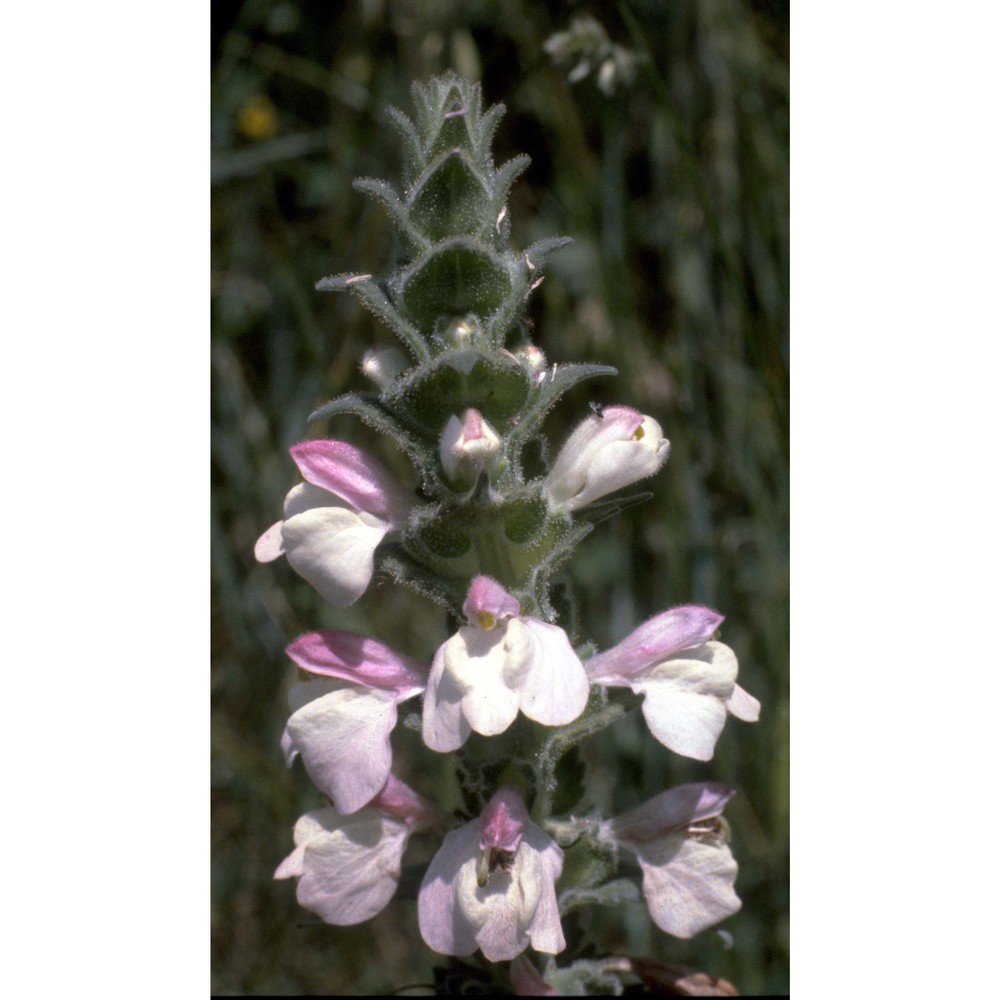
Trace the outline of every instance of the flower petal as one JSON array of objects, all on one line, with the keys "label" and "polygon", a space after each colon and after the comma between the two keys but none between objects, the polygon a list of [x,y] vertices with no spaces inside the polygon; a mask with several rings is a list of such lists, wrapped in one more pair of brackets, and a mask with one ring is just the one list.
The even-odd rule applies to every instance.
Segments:
[{"label": "flower petal", "polygon": [[307,510],[284,521],[282,533],[289,563],[305,579],[331,604],[341,607],[353,604],[366,590],[373,574],[375,550],[388,530],[387,523],[365,513],[359,514],[346,508],[327,506]]},{"label": "flower petal", "polygon": [[[294,746],[300,753],[307,772],[320,789],[332,799],[338,811],[344,814],[353,813],[368,803],[386,784],[391,765],[391,750],[389,736],[397,721],[396,700],[392,692],[345,686],[315,698],[293,713],[288,722],[288,731]],[[304,696],[303,689],[320,687],[334,683],[327,681],[302,683],[289,695]]]},{"label": "flower petal", "polygon": [[724,616],[707,607],[697,606],[682,606],[659,614],[640,625],[625,639],[610,650],[592,657],[586,664],[587,673],[595,681],[613,677],[621,683],[637,673],[682,650],[702,645],[710,639],[724,620]]},{"label": "flower petal", "polygon": [[365,635],[341,631],[323,631],[304,635],[285,648],[287,655],[304,670],[315,675],[337,678],[367,686],[396,691],[401,701],[422,691],[426,681],[427,667],[416,660],[398,653],[382,643]]},{"label": "flower petal", "polygon": [[424,741],[428,747],[438,752],[444,753],[456,750],[464,744],[472,730],[462,711],[463,688],[458,685],[453,677],[444,671],[444,646],[441,646],[435,655],[423,700],[422,731]]},{"label": "flower petal", "polygon": [[534,823],[530,823],[523,837],[521,850],[526,847],[537,852],[542,869],[541,890],[538,903],[528,928],[528,933],[532,946],[537,951],[555,955],[565,949],[565,940],[561,927],[555,884],[562,873],[564,854],[553,839]]},{"label": "flower petal", "polygon": [[732,696],[726,702],[729,713],[745,722],[755,722],[759,720],[761,708],[761,703],[737,684],[735,684]]},{"label": "flower petal", "polygon": [[547,984],[530,960],[522,955],[515,959],[511,964],[509,972],[516,996],[554,996],[559,995],[554,989]]},{"label": "flower petal", "polygon": [[366,512],[397,525],[404,523],[412,500],[388,470],[377,460],[345,442],[332,440],[308,440],[294,446],[289,450],[306,481],[343,499],[357,510]]},{"label": "flower petal", "polygon": [[511,960],[529,945],[528,927],[538,907],[542,892],[545,871],[537,850],[531,847],[526,837],[517,851],[510,871],[495,870],[484,887],[476,879],[476,857],[470,859],[459,873],[457,884],[457,904],[465,919],[476,929],[475,938],[485,958],[493,962]]},{"label": "flower petal", "polygon": [[548,835],[529,820],[509,867],[491,865],[485,885],[479,882],[481,821],[476,819],[448,835],[427,871],[418,898],[418,913],[422,937],[431,948],[445,954],[465,956],[480,948],[487,960],[495,962],[513,959],[531,943],[537,949],[550,952],[560,951],[564,946],[555,894],[555,882],[562,870],[563,853]]},{"label": "flower petal", "polygon": [[532,618],[524,618],[523,624],[535,642],[533,657],[521,689],[520,709],[529,718],[546,726],[561,726],[573,721],[584,711],[589,697],[590,683],[583,665],[573,649],[563,629]]},{"label": "flower petal", "polygon": [[598,454],[605,448],[620,441],[630,439],[643,422],[642,413],[626,407],[607,407],[600,416],[594,414],[587,417],[577,426],[563,445],[552,466],[547,481],[550,496],[558,503],[568,503],[581,494],[587,485],[590,467]]},{"label": "flower petal", "polygon": [[354,508],[344,500],[310,483],[300,483],[291,489],[286,496],[283,509],[284,519],[288,520],[296,515],[315,508],[330,507],[354,510]]},{"label": "flower petal", "polygon": [[424,829],[438,823],[444,818],[443,813],[436,804],[417,793],[390,772],[385,787],[370,801],[371,808],[406,823],[411,830]]},{"label": "flower petal", "polygon": [[733,888],[738,869],[728,845],[704,842],[677,833],[645,844],[636,853],[643,875],[643,891],[653,920],[665,932],[681,938],[689,938],[739,910],[741,903]]},{"label": "flower petal", "polygon": [[480,828],[478,820],[474,820],[447,834],[440,848],[429,865],[418,894],[418,920],[421,934],[428,947],[442,954],[464,956],[473,954],[478,947],[475,936],[475,931],[457,905],[457,884],[462,868],[471,866],[470,873],[474,883]]},{"label": "flower petal", "polygon": [[547,489],[553,502],[564,509],[573,510],[657,472],[669,455],[669,442],[663,437],[660,425],[653,419],[627,407],[608,407],[601,414],[588,417],[576,428],[561,450],[546,480]]},{"label": "flower petal", "polygon": [[[478,576],[471,581],[466,600],[463,605],[463,612],[471,623],[479,623],[481,627],[493,627],[495,620],[517,616],[520,610],[520,604],[513,596],[506,592],[500,584],[486,576]],[[480,616],[489,616],[484,619]]]},{"label": "flower petal", "polygon": [[298,751],[295,747],[286,725],[282,733],[280,740],[280,744],[285,761],[287,767],[291,767],[295,759],[298,755]]},{"label": "flower petal", "polygon": [[602,834],[607,839],[613,839],[631,846],[661,837],[669,833],[682,831],[694,823],[719,816],[728,802],[735,794],[735,789],[717,782],[706,782],[681,785],[663,792],[637,807],[602,824]]},{"label": "flower petal", "polygon": [[517,790],[511,786],[505,786],[494,794],[480,816],[481,830],[479,845],[480,850],[492,849],[501,851],[512,852],[516,851],[521,841],[524,831],[530,820],[523,798]]},{"label": "flower petal", "polygon": [[278,521],[265,531],[256,542],[254,550],[255,559],[259,562],[266,563],[273,561],[283,555],[285,551],[282,540],[282,533],[283,521]]},{"label": "flower petal", "polygon": [[642,709],[650,730],[656,739],[675,752],[700,760],[711,760],[715,744],[726,720],[726,700],[731,696],[737,670],[736,657],[729,648],[720,643],[712,642],[666,660],[630,681],[632,691],[645,696]]},{"label": "flower petal", "polygon": [[282,861],[275,873],[274,878],[281,879],[300,876],[302,872],[302,863],[306,844],[314,837],[330,829],[330,823],[342,818],[331,808],[328,807],[302,815],[296,823],[293,832],[295,850]]},{"label": "flower petal", "polygon": [[472,729],[486,737],[504,732],[516,718],[520,701],[518,690],[525,678],[534,650],[534,640],[519,619],[510,619],[490,632],[466,626],[444,646],[444,668],[463,690],[462,711]]},{"label": "flower petal", "polygon": [[324,824],[328,829],[309,840],[302,849],[301,875],[297,889],[297,898],[301,905],[315,913],[328,923],[340,926],[353,925],[367,920],[379,913],[391,900],[398,886],[402,857],[410,832],[405,823],[383,816],[371,809],[365,809],[351,816],[341,817],[332,810],[324,810]]}]

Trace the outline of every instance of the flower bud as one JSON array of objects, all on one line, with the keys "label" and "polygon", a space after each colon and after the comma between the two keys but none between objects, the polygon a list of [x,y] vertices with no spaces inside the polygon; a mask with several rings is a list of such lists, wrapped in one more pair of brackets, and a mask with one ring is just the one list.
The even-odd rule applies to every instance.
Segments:
[{"label": "flower bud", "polygon": [[455,319],[449,325],[445,332],[446,339],[452,345],[457,348],[463,348],[469,346],[472,339],[473,329],[469,322],[464,319]]},{"label": "flower bud", "polygon": [[546,358],[544,352],[538,347],[532,344],[528,344],[514,351],[514,356],[528,367],[535,374],[545,371],[547,364]]},{"label": "flower bud", "polygon": [[669,441],[663,437],[662,429],[654,419],[629,408],[620,406],[606,408],[586,418],[572,433],[560,452],[546,480],[547,491],[555,506],[569,510],[575,510],[603,496],[654,474],[661,468],[669,453]]},{"label": "flower bud", "polygon": [[380,349],[371,348],[365,352],[361,364],[362,373],[383,389],[388,388],[402,372],[408,368],[407,358],[403,352],[394,346]]},{"label": "flower bud", "polygon": [[440,460],[447,476],[453,481],[473,482],[482,470],[490,472],[494,469],[502,440],[476,409],[468,409],[461,421],[455,416],[451,417],[442,435],[440,447]]}]

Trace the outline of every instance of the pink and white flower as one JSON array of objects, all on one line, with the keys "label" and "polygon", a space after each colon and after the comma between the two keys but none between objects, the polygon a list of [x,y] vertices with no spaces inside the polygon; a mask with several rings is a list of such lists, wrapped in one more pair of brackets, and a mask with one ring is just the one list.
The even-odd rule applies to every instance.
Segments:
[{"label": "pink and white flower", "polygon": [[509,727],[520,711],[532,720],[548,726],[566,725],[582,713],[588,700],[590,683],[585,670],[562,629],[529,616],[519,617],[520,603],[493,580],[483,575],[472,580],[463,609],[470,623],[439,647],[432,665],[423,704],[423,734],[426,745],[439,752],[450,752],[462,746],[473,730],[485,736],[499,735]]},{"label": "pink and white flower", "polygon": [[456,415],[450,418],[442,435],[439,451],[440,461],[448,479],[453,482],[474,483],[482,470],[492,473],[496,465],[502,441],[495,431],[476,409],[469,408],[460,421]]},{"label": "pink and white flower", "polygon": [[389,531],[403,527],[414,501],[383,466],[374,459],[345,442],[330,440],[311,440],[292,446],[290,452],[306,481],[294,487],[285,498],[284,518],[267,530],[255,545],[255,557],[265,563],[286,555],[291,566],[334,606],[346,606],[355,602],[367,588],[373,574],[375,549]]},{"label": "pink and white flower", "polygon": [[738,911],[742,905],[733,888],[738,869],[727,842],[728,836],[721,814],[735,790],[716,783],[699,783],[679,786],[663,793],[621,816],[600,823],[599,838],[627,849],[635,854],[642,872],[642,887],[652,918],[661,929],[677,937],[689,938]]},{"label": "pink and white flower", "polygon": [[606,686],[624,686],[645,697],[641,707],[652,735],[664,745],[678,753],[699,760],[710,760],[728,712],[748,722],[759,719],[760,703],[736,684],[738,666],[736,656],[728,646],[710,639],[724,620],[722,615],[703,606],[683,606],[658,615],[641,625],[617,646],[588,660],[585,667],[592,682]]},{"label": "pink and white flower", "polygon": [[545,487],[553,505],[560,509],[575,510],[608,494],[654,474],[659,471],[669,455],[670,445],[657,421],[628,407],[612,406],[589,416],[576,427],[561,449],[546,479]]},{"label": "pink and white flower", "polygon": [[448,834],[427,870],[417,899],[420,931],[429,948],[446,955],[467,956],[480,949],[487,960],[495,962],[513,959],[530,944],[537,951],[555,954],[565,947],[554,886],[563,867],[563,852],[542,829],[531,821],[519,792],[509,786],[494,794],[481,817]]},{"label": "pink and white flower", "polygon": [[286,652],[300,667],[317,678],[295,684],[288,695],[292,711],[282,741],[288,766],[299,753],[312,780],[333,802],[339,813],[351,814],[367,804],[385,785],[391,766],[390,734],[396,725],[398,704],[423,692],[427,666],[394,651],[371,637],[345,632],[329,631],[306,634],[289,646]]},{"label": "pink and white flower", "polygon": [[331,924],[343,926],[360,923],[376,915],[388,904],[395,892],[400,878],[401,860],[411,833],[434,825],[440,821],[437,807],[390,774],[383,788],[365,808],[346,817],[329,807],[307,813],[300,818],[294,828],[295,849],[275,871],[275,879],[298,878],[297,897],[300,904]]}]

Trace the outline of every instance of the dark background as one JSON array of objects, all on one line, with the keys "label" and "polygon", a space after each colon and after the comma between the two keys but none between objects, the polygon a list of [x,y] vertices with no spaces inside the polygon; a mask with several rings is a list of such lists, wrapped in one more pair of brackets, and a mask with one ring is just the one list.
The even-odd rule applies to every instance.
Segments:
[{"label": "dark background", "polygon": [[[685,962],[731,979],[744,994],[787,994],[788,942],[788,4],[704,0],[670,3],[413,2],[273,3],[212,4],[213,991],[224,996],[375,993],[429,980],[433,957],[418,938],[414,902],[400,899],[369,924],[344,929],[325,926],[295,904],[293,885],[270,880],[290,848],[293,821],[321,800],[299,767],[286,771],[278,747],[291,671],[283,646],[302,631],[331,626],[391,637],[391,645],[428,656],[445,635],[440,613],[416,596],[383,584],[350,609],[330,609],[282,562],[259,567],[252,558],[253,541],[279,516],[282,498],[297,476],[285,449],[300,438],[330,433],[378,449],[364,428],[348,420],[307,428],[304,418],[317,404],[364,383],[356,367],[365,348],[390,335],[349,297],[315,293],[317,278],[346,270],[383,272],[392,261],[392,234],[382,209],[350,187],[356,175],[398,179],[401,146],[383,111],[390,103],[412,113],[409,84],[449,68],[483,82],[484,104],[507,104],[494,148],[497,163],[527,151],[533,164],[515,186],[509,206],[516,248],[548,235],[571,235],[575,243],[553,255],[531,308],[535,339],[551,361],[597,361],[617,365],[620,377],[589,383],[563,401],[546,426],[558,444],[592,401],[629,404],[657,417],[672,443],[671,458],[651,485],[656,498],[595,530],[565,570],[578,598],[577,635],[607,647],[653,613],[679,603],[707,603],[727,615],[721,638],[739,655],[741,681],[765,706],[758,725],[729,721],[711,763],[677,758],[645,734],[641,717],[620,723],[586,746],[594,787],[617,810],[681,781],[715,779],[741,792],[728,808],[744,908],[723,926],[734,937],[731,950],[714,930],[680,943],[659,932],[639,904],[597,914],[590,932],[602,951],[646,954]],[[636,69],[608,95],[597,84],[599,66],[573,84],[543,45],[584,14],[595,18],[618,47],[616,66]]]}]

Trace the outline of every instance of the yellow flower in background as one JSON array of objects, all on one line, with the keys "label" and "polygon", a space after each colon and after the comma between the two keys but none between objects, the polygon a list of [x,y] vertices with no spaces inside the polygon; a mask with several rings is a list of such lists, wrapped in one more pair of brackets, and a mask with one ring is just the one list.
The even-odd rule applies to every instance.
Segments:
[{"label": "yellow flower in background", "polygon": [[262,140],[272,137],[277,131],[277,111],[272,101],[264,94],[257,94],[247,100],[239,110],[237,118],[238,131],[247,138],[255,140]]}]

